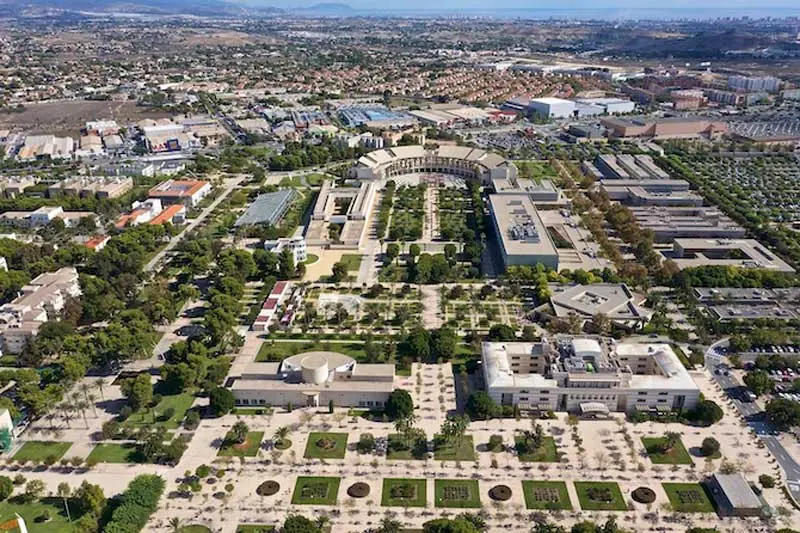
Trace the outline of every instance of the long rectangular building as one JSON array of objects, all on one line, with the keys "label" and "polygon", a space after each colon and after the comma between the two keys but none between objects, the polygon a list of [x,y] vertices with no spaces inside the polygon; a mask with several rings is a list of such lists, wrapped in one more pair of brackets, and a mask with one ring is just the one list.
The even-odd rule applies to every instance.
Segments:
[{"label": "long rectangular building", "polygon": [[795,271],[792,267],[758,241],[751,239],[680,238],[673,242],[673,251],[665,255],[677,264],[679,268],[684,268],[713,265],[720,266],[734,266],[742,268],[761,268],[774,271],[791,273]]},{"label": "long rectangular building", "polygon": [[541,263],[550,268],[558,271],[558,252],[530,196],[526,194],[511,195],[499,194],[491,194],[489,198],[489,208],[505,267],[513,265],[532,265]]},{"label": "long rectangular building", "polygon": [[553,342],[544,339],[539,342],[485,342],[482,346],[482,366],[488,394],[500,405],[517,405],[521,408],[586,413],[628,412],[642,410],[692,410],[699,400],[700,390],[668,344],[633,343],[616,343],[595,338],[557,337]]},{"label": "long rectangular building", "polygon": [[683,207],[645,206],[629,208],[641,229],[653,231],[655,242],[660,243],[669,243],[678,238],[717,238],[736,239],[745,237],[747,231],[715,207]]}]

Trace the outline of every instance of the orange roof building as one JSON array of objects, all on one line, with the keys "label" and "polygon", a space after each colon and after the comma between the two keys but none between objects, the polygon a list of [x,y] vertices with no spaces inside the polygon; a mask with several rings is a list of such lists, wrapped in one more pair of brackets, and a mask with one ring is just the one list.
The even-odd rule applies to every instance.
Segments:
[{"label": "orange roof building", "polygon": [[186,208],[184,205],[178,204],[171,205],[166,208],[149,222],[149,224],[154,225],[163,224],[169,222],[173,224],[181,223],[185,220]]},{"label": "orange roof building", "polygon": [[159,199],[165,204],[181,204],[193,207],[197,205],[203,198],[211,192],[211,183],[199,180],[176,180],[170,179],[152,188],[149,192],[149,197]]}]

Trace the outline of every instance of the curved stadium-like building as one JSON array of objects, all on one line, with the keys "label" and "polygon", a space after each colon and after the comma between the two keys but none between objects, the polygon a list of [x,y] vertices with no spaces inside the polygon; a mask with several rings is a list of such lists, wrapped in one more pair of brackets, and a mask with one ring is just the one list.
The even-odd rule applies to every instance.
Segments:
[{"label": "curved stadium-like building", "polygon": [[361,179],[388,179],[406,174],[423,173],[440,173],[466,178],[478,179],[488,184],[495,179],[515,180],[517,176],[517,169],[512,163],[499,155],[476,148],[457,146],[444,146],[436,148],[428,148],[419,145],[388,148],[374,151],[362,156],[353,168],[354,177]]}]

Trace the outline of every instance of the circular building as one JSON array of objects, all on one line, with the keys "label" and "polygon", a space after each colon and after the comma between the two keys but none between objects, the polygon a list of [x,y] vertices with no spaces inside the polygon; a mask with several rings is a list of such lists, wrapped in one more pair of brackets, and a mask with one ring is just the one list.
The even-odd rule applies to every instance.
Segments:
[{"label": "circular building", "polygon": [[388,148],[374,151],[360,157],[352,170],[353,176],[360,179],[390,179],[397,176],[419,173],[446,174],[468,179],[478,179],[487,184],[496,179],[514,180],[517,176],[517,169],[511,162],[497,154],[476,148],[457,146],[444,146],[429,148],[419,145]]}]

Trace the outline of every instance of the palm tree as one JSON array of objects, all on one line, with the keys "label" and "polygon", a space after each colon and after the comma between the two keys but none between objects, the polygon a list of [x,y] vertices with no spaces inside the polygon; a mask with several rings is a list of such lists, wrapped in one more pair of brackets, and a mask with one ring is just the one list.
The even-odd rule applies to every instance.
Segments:
[{"label": "palm tree", "polygon": [[273,437],[276,444],[280,444],[287,438],[290,433],[290,428],[286,426],[282,426],[277,428]]},{"label": "palm tree", "polygon": [[62,417],[65,421],[68,427],[71,427],[70,422],[73,418],[73,406],[69,404],[65,403],[66,404],[61,404],[60,408],[62,411]]},{"label": "palm tree", "polygon": [[316,520],[316,524],[320,531],[324,530],[324,528],[330,524],[330,518],[326,515],[320,515]]},{"label": "palm tree", "polygon": [[89,403],[93,410],[93,414],[96,419],[97,417],[96,410],[96,406],[97,398],[95,394],[91,393],[89,393],[87,397]]},{"label": "palm tree", "polygon": [[68,517],[68,521],[72,522],[69,508],[68,499],[71,493],[71,489],[68,483],[63,482],[58,485],[57,490],[57,495],[63,499],[64,504],[66,513]]},{"label": "palm tree", "polygon": [[51,430],[55,429],[54,425],[54,421],[57,416],[52,410],[45,415],[45,418],[50,422],[50,426]]},{"label": "palm tree", "polygon": [[89,406],[88,402],[84,401],[85,400],[81,400],[75,403],[75,409],[80,411],[85,423],[86,428],[88,428],[88,421],[86,417],[86,410]]},{"label": "palm tree", "polygon": [[169,521],[168,523],[169,525],[172,529],[173,533],[178,533],[180,529],[180,519],[176,517],[172,517]]},{"label": "palm tree", "polygon": [[104,378],[100,378],[95,381],[95,386],[99,391],[101,395],[101,398],[104,402],[104,398],[103,389],[107,384],[107,380]]},{"label": "palm tree", "polygon": [[82,382],[79,386],[79,390],[83,393],[84,397],[85,400],[88,401],[88,396],[89,390],[90,392],[92,388],[91,384],[84,382]]}]

